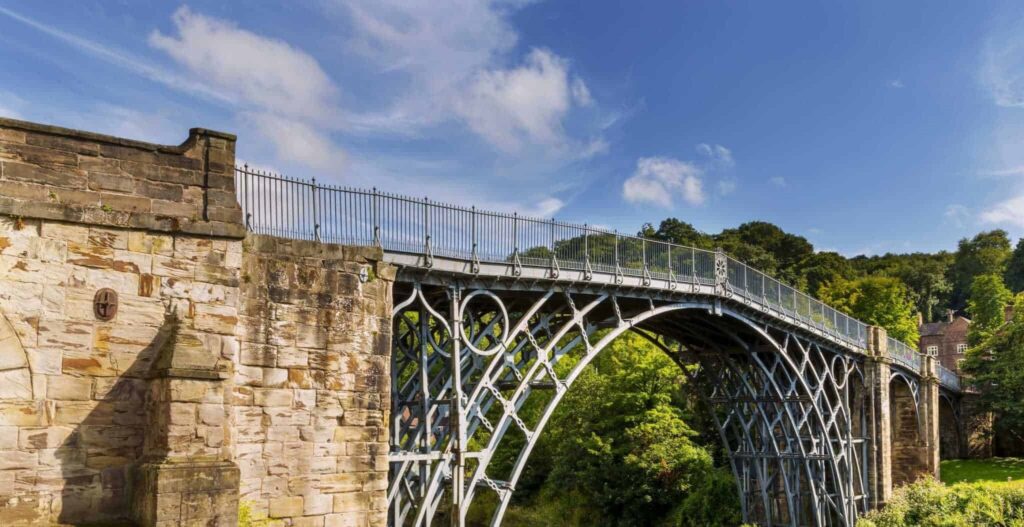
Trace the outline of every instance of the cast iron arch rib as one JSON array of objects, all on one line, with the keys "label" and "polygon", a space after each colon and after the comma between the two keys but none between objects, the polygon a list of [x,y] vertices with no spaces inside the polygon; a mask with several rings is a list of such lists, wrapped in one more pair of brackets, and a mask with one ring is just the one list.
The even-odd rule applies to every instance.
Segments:
[{"label": "cast iron arch rib", "polygon": [[[747,315],[714,299],[695,295],[672,300],[621,296],[599,291],[575,291],[565,288],[536,291],[466,288],[454,281],[444,285],[409,284],[410,294],[394,311],[392,474],[388,494],[391,525],[428,525],[449,500],[457,510],[447,510],[464,520],[475,497],[482,491],[494,492],[498,499],[490,524],[500,525],[522,471],[547,422],[568,390],[590,362],[621,334],[630,331],[643,335],[680,364],[698,364],[696,373],[684,369],[715,411],[713,416],[740,493],[744,519],[766,525],[850,525],[866,503],[866,485],[858,468],[863,454],[854,447],[848,405],[851,376],[861,358],[838,346],[794,333],[792,329]],[[494,454],[512,428],[525,439],[508,476],[502,481],[487,472]],[[542,388],[555,390],[535,425],[527,424],[518,413],[530,396]],[[559,361],[573,354],[578,360],[566,374],[555,371]],[[659,341],[658,336],[679,344],[675,352]]]}]

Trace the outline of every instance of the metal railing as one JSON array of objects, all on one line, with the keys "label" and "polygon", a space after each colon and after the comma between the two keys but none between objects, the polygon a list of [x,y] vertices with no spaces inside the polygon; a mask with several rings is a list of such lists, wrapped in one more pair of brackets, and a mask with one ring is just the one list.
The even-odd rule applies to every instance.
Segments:
[{"label": "metal railing", "polygon": [[[496,263],[579,271],[587,275],[603,273],[640,278],[649,286],[656,280],[666,283],[713,286],[725,280],[729,293],[763,309],[784,315],[863,349],[867,343],[867,325],[798,290],[719,252],[677,245],[573,223],[484,210],[378,191],[318,184],[315,179],[301,180],[246,167],[236,167],[236,186],[247,229],[258,234],[351,245],[379,246],[385,251],[422,255],[429,261],[438,256],[480,263]],[[903,364],[920,372],[920,354],[901,342],[890,339],[890,352]]]},{"label": "metal railing", "polygon": [[953,371],[939,364],[937,367],[939,380],[941,385],[956,391],[961,391],[961,383],[960,376]]},{"label": "metal railing", "polygon": [[923,355],[903,342],[892,337],[888,337],[888,354],[894,361],[906,367],[912,371],[919,374],[922,368]]}]

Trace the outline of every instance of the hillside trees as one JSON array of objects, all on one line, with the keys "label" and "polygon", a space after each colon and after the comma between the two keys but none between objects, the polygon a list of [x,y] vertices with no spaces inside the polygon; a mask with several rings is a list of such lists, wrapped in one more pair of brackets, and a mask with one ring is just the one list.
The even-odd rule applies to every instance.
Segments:
[{"label": "hillside trees", "polygon": [[870,276],[851,280],[841,280],[824,286],[818,291],[822,301],[868,324],[885,327],[891,337],[910,343],[916,343],[919,339],[916,315],[905,284],[897,278],[880,276]]},{"label": "hillside trees", "polygon": [[1003,275],[1006,269],[1006,265],[1011,255],[1010,240],[1006,231],[998,229],[980,233],[971,239],[962,239],[958,244],[958,248],[953,263],[948,272],[949,280],[952,287],[950,303],[951,309],[960,310],[965,309],[970,292],[971,285],[975,277],[988,274]]},{"label": "hillside trees", "polygon": [[1015,293],[1024,291],[1024,238],[1018,240],[1018,242],[1008,262],[1005,277],[1006,284],[1011,291]]},{"label": "hillside trees", "polygon": [[972,320],[968,338],[970,346],[976,346],[990,338],[1005,321],[1005,307],[1012,300],[1012,295],[1004,284],[1001,276],[996,274],[987,274],[976,277],[972,283],[968,305],[968,312]]}]

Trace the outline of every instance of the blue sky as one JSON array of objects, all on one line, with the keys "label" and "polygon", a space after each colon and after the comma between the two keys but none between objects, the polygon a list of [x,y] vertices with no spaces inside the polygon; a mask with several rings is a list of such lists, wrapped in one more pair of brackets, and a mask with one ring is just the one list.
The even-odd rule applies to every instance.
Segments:
[{"label": "blue sky", "polygon": [[767,220],[810,239],[818,249],[852,254],[951,249],[958,238],[1000,226],[1017,238],[1024,233],[1024,5],[1013,2],[860,2],[856,5],[788,2],[594,2],[327,0],[306,3],[16,2],[0,2],[0,115],[176,145],[194,125],[237,133],[239,160],[292,175],[387,190],[634,231],[644,222],[675,216],[711,233],[753,219]]}]

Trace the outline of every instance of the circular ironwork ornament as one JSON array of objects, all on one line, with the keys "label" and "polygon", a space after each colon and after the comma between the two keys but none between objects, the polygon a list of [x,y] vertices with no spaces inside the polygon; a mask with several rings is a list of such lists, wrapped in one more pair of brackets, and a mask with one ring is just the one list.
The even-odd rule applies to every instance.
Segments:
[{"label": "circular ironwork ornament", "polygon": [[110,321],[115,317],[118,307],[118,294],[112,289],[108,288],[104,288],[97,291],[94,297],[94,313],[97,319],[101,321]]}]

